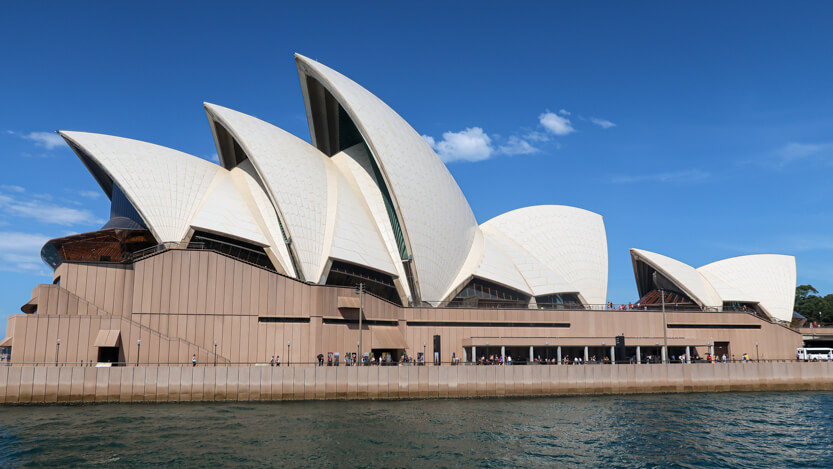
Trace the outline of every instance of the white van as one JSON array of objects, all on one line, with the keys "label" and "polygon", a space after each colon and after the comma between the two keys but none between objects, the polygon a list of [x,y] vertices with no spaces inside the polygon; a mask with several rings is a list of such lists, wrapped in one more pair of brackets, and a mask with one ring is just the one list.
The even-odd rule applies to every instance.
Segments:
[{"label": "white van", "polygon": [[828,361],[833,360],[833,348],[797,348],[797,359],[807,361]]}]

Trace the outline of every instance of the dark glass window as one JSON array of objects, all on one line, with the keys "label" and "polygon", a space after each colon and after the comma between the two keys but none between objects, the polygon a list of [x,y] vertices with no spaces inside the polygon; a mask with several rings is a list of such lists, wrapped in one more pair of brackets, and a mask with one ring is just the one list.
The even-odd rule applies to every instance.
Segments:
[{"label": "dark glass window", "polygon": [[526,307],[529,303],[530,297],[519,292],[479,278],[473,278],[450,303],[453,306],[490,307]]}]

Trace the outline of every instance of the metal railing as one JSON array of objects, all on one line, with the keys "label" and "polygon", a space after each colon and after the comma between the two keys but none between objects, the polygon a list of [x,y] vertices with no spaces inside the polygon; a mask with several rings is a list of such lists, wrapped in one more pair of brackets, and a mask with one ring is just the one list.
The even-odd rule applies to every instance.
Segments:
[{"label": "metal railing", "polygon": [[[367,367],[390,366],[413,367],[462,366],[580,366],[607,365],[626,365],[630,364],[649,365],[663,364],[660,359],[649,360],[643,359],[638,363],[633,360],[617,360],[613,362],[607,362],[600,360],[576,361],[548,362],[540,361],[532,361],[522,359],[514,360],[510,364],[493,362],[484,363],[459,361],[456,365],[449,361],[438,364],[433,363],[397,362],[397,361],[357,365],[359,364],[347,365],[343,363],[328,365],[325,361],[322,365],[315,361],[294,362],[271,366],[269,362],[219,362],[215,364],[211,361],[205,362],[199,362],[195,365],[190,362],[100,362],[91,361],[71,362],[56,362],[52,361],[26,362],[0,361],[0,366],[28,366],[61,367],[155,367],[163,366],[182,367],[249,367],[253,366],[262,367]],[[825,360],[771,359],[765,358],[744,360],[738,359],[729,359],[725,362],[718,360],[709,361],[703,358],[699,358],[688,361],[669,360],[668,364],[674,365],[703,364],[718,366],[728,364],[781,363],[833,363],[833,361]]]}]

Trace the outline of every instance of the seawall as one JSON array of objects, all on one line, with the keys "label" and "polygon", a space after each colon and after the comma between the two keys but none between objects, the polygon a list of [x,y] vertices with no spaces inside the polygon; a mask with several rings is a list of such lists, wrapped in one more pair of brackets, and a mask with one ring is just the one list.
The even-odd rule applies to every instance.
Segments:
[{"label": "seawall", "polygon": [[81,402],[241,401],[277,400],[442,398],[683,392],[833,390],[833,363],[772,362],[768,363],[638,365],[528,366],[355,367],[181,366],[137,366],[102,368],[86,367],[8,366],[0,367],[0,403],[13,404]]}]

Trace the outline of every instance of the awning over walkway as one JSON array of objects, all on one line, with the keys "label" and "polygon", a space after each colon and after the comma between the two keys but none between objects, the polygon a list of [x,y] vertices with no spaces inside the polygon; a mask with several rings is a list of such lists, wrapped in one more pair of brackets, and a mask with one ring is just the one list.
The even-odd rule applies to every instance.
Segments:
[{"label": "awning over walkway", "polygon": [[96,338],[94,345],[96,347],[118,347],[120,343],[120,330],[100,330]]},{"label": "awning over walkway", "polygon": [[338,296],[338,308],[352,308],[356,309],[360,308],[360,299],[357,297],[352,297]]},{"label": "awning over walkway", "polygon": [[10,336],[0,341],[0,347],[12,347],[13,343],[13,337]]},{"label": "awning over walkway", "polygon": [[371,326],[371,330],[373,337],[373,349],[394,349],[403,350],[409,348],[404,337],[398,327],[394,326]]}]

